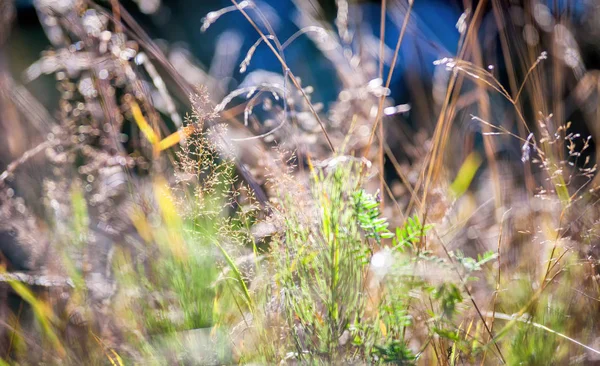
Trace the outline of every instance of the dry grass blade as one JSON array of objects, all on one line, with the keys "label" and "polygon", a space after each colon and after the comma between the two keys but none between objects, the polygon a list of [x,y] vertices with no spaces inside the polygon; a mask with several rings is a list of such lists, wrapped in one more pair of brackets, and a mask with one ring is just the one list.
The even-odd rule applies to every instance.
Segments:
[{"label": "dry grass blade", "polygon": [[233,3],[262,38],[264,43],[268,46],[281,64],[284,69],[286,74],[290,79],[294,85],[301,94],[318,123],[326,139],[331,151],[335,153],[335,149],[327,132],[325,126],[310,100],[293,73],[289,68],[283,58],[271,43],[267,36],[263,33],[257,25],[247,13],[244,8],[240,6],[236,0],[231,0]]},{"label": "dry grass blade", "polygon": [[59,144],[59,141],[55,140],[46,141],[29,150],[22,154],[20,158],[12,162],[7,166],[6,170],[0,173],[0,184],[2,184],[18,167],[26,162],[33,157],[49,148],[50,148]]},{"label": "dry grass blade", "polygon": [[491,317],[491,318],[509,321],[515,321],[527,324],[563,338],[596,354],[600,355],[600,351],[595,349],[576,340],[566,335],[551,329],[541,324],[533,322],[527,317],[525,317],[522,315],[518,316],[505,314],[497,312],[490,312],[484,311],[483,314],[487,317]]}]

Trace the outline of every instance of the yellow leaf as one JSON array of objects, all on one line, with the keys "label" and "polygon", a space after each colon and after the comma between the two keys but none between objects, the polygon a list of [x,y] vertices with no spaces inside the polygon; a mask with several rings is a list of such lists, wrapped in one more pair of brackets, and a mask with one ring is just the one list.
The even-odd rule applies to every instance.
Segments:
[{"label": "yellow leaf", "polygon": [[195,131],[196,127],[192,125],[189,125],[174,133],[168,136],[161,140],[158,144],[158,150],[163,151],[175,145],[180,142],[183,138],[187,138]]},{"label": "yellow leaf", "polygon": [[144,116],[139,106],[135,101],[131,101],[130,106],[135,122],[151,144],[155,145],[159,140],[159,139],[153,128],[149,125]]},{"label": "yellow leaf", "polygon": [[176,258],[180,259],[184,259],[186,255],[183,239],[181,235],[183,225],[179,216],[178,211],[174,203],[174,199],[166,182],[163,177],[156,177],[154,184],[154,188],[155,196],[160,208],[164,222],[168,231],[170,247]]},{"label": "yellow leaf", "polygon": [[456,178],[451,185],[450,189],[457,198],[463,195],[469,187],[474,177],[482,162],[481,156],[475,152],[473,152],[467,156],[467,157],[460,168]]},{"label": "yellow leaf", "polygon": [[[22,283],[14,280],[9,280],[8,283],[15,292],[25,301],[31,305],[36,319],[40,324],[45,335],[52,344],[55,349],[61,357],[65,356],[66,352],[59,339],[53,329],[52,324],[56,319],[49,304],[37,298],[33,292],[28,287]],[[5,268],[0,266],[0,274],[5,273]]]},{"label": "yellow leaf", "polygon": [[382,333],[383,337],[387,337],[387,330],[385,324],[380,319],[380,325],[379,323],[380,330]]},{"label": "yellow leaf", "polygon": [[136,207],[130,218],[135,228],[138,233],[146,243],[152,242],[152,231],[148,223],[144,214],[140,209]]}]

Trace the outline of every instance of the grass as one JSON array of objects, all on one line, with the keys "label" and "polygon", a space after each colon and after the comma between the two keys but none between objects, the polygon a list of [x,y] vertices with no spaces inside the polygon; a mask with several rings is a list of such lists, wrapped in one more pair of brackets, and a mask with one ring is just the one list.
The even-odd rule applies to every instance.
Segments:
[{"label": "grass", "polygon": [[[592,137],[582,136],[564,114],[566,101],[559,98],[567,81],[554,76],[567,69],[560,57],[512,36],[512,25],[501,28],[499,35],[509,85],[503,85],[492,69],[485,66],[478,26],[485,11],[481,4],[467,14],[456,57],[437,61],[437,72],[446,74],[446,81],[436,81],[434,99],[414,83],[413,105],[395,105],[389,86],[414,14],[412,3],[382,1],[382,19],[399,10],[398,38],[389,62],[384,60],[385,45],[380,39],[378,56],[362,56],[352,47],[351,16],[344,1],[338,2],[335,27],[298,2],[300,31],[286,40],[279,40],[260,7],[250,2],[237,2],[204,18],[201,30],[236,14],[252,25],[258,39],[239,66],[244,75],[263,42],[283,68],[280,75],[266,77],[260,70],[250,73],[257,85],[243,85],[220,100],[211,100],[211,89],[191,87],[163,52],[118,2],[80,5],[89,11],[67,7],[61,15],[39,5],[41,14],[74,21],[43,23],[78,36],[88,56],[98,62],[73,64],[77,72],[65,73],[60,54],[81,55],[52,38],[57,53],[47,52],[39,62],[60,65],[44,71],[55,76],[62,100],[56,108],[57,121],[40,144],[18,155],[0,176],[0,218],[18,228],[36,224],[52,244],[46,249],[24,228],[12,234],[40,267],[28,274],[11,273],[10,259],[0,262],[2,321],[3,363],[12,364],[435,364],[583,364],[597,360],[598,262],[598,217]],[[327,108],[317,102],[312,89],[289,66],[285,52],[305,35],[335,67],[341,92],[337,101]],[[45,217],[35,217],[11,187],[27,183],[17,173],[40,160],[52,167],[43,181]],[[409,111],[433,127],[411,131],[399,111]],[[499,22],[507,15],[495,0],[490,11]],[[475,132],[462,137],[461,114]],[[481,148],[473,146],[473,134],[481,135]],[[502,146],[517,158],[497,153]],[[18,114],[33,119],[25,107]],[[0,95],[11,104],[10,94]],[[26,74],[35,75],[36,64]]]}]

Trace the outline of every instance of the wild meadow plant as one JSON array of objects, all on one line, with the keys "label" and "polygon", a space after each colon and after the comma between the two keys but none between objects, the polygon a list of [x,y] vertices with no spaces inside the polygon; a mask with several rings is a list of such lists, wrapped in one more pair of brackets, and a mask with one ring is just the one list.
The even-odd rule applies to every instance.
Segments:
[{"label": "wild meadow plant", "polygon": [[[24,72],[25,83],[47,74],[55,76],[60,98],[55,120],[18,82],[6,75],[1,96],[40,131],[43,143],[22,154],[0,174],[0,229],[2,264],[2,357],[11,363],[82,364],[443,364],[558,364],[594,362],[600,354],[594,313],[598,313],[598,214],[593,140],[565,119],[562,76],[568,65],[579,77],[573,99],[582,103],[593,97],[594,73],[583,72],[563,18],[550,52],[512,36],[513,26],[499,1],[491,2],[508,73],[506,86],[487,63],[477,31],[485,9],[482,1],[459,19],[460,45],[455,55],[436,61],[436,82],[428,94],[419,83],[412,83],[412,104],[398,104],[389,88],[406,32],[415,32],[412,1],[382,1],[382,20],[392,13],[399,34],[395,49],[386,49],[383,22],[380,37],[353,30],[356,15],[347,1],[337,1],[334,25],[327,22],[316,4],[296,0],[298,33],[281,42],[258,2],[240,1],[204,17],[201,31],[235,12],[257,31],[257,40],[240,63],[240,74],[248,72],[258,47],[267,47],[282,67],[281,74],[254,70],[228,95],[214,77],[201,70],[185,52],[154,43],[120,3],[37,1],[36,6],[53,47]],[[306,36],[332,65],[339,82],[339,97],[328,107],[316,101],[315,88],[293,72],[285,57],[300,36]],[[44,220],[36,220],[12,188],[20,168],[35,158],[43,158],[51,168],[43,184]],[[27,249],[34,270],[20,273],[5,244]],[[410,111],[428,128],[413,129],[402,118]],[[361,39],[379,46],[379,54],[353,48]],[[216,90],[192,87],[186,80],[202,80]],[[475,149],[473,134],[480,134],[483,146]],[[181,109],[193,112],[188,119],[179,117]],[[525,19],[540,17],[521,9]]]}]

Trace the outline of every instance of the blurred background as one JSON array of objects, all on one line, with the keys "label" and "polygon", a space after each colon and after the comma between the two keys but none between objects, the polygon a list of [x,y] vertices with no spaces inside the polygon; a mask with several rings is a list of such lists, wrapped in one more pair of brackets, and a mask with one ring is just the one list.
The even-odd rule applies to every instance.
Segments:
[{"label": "blurred background", "polygon": [[[547,53],[560,64],[561,86],[554,98],[565,104],[557,118],[574,122],[581,135],[595,135],[598,123],[589,86],[594,84],[595,70],[600,66],[600,47],[598,43],[600,6],[594,1],[545,0],[513,1],[488,1],[484,6],[477,35],[481,46],[477,63],[488,70],[503,85],[510,85],[510,74],[521,80],[529,68],[523,60],[536,51]],[[123,6],[153,39],[162,47],[177,71],[192,85],[206,84],[215,102],[240,86],[256,83],[256,70],[282,75],[281,64],[264,43],[256,46],[251,61],[242,74],[240,64],[260,37],[239,11],[225,14],[217,22],[209,19],[233,4],[227,0],[187,1],[140,0],[123,2]],[[359,62],[367,81],[378,78],[381,1],[279,0],[254,2],[280,40],[287,40],[301,29],[314,24],[326,24],[339,32],[347,29],[346,39],[341,39],[341,55],[328,56],[308,33],[295,39],[285,50],[286,61],[305,86],[311,86],[311,97],[327,113],[347,85],[338,72],[343,63]],[[412,157],[398,143],[415,132],[432,133],[448,74],[433,63],[437,60],[455,57],[467,19],[478,6],[479,1],[437,0],[421,0],[414,3],[389,87],[390,105],[410,105],[410,112],[391,116],[385,124],[390,145],[401,161]],[[19,0],[14,3],[14,18],[5,10],[2,53],[2,69],[9,73],[52,113],[59,100],[59,94],[55,93],[54,78],[40,73],[34,78],[24,73],[50,45],[51,27],[44,30],[32,1]],[[457,111],[455,119],[457,142],[466,148],[457,152],[463,158],[474,148],[482,147],[481,124],[472,121],[470,115],[481,115],[480,106],[467,101]],[[385,41],[383,75],[388,73],[407,8],[404,2],[388,1],[385,21]],[[516,132],[518,127],[508,102],[497,93],[489,93],[489,123],[501,123]],[[27,136],[32,139],[30,127],[22,123],[20,137],[4,143],[0,161],[5,165],[28,145]],[[498,139],[495,153],[520,158],[520,144],[515,139]],[[503,52],[503,47],[525,46],[508,55]],[[551,108],[523,108],[549,115]],[[464,88],[478,94],[481,89],[468,82]],[[344,4],[345,20],[337,16],[339,4]],[[524,118],[534,122],[539,116],[534,111]],[[510,28],[510,39],[504,39],[501,32]],[[524,103],[541,103],[524,96]],[[7,10],[12,7],[10,0],[3,0]],[[98,5],[110,7],[109,1]]]},{"label": "blurred background", "polygon": [[[306,184],[309,157],[319,167],[331,167],[350,156],[367,158],[374,170],[367,185],[393,227],[402,227],[413,214],[435,224],[440,235],[429,246],[437,251],[462,250],[469,256],[502,249],[502,263],[486,272],[499,282],[482,280],[473,286],[473,296],[482,304],[498,294],[501,270],[508,287],[518,282],[518,289],[497,301],[507,315],[527,308],[552,269],[544,254],[553,258],[558,242],[577,266],[562,288],[567,294],[582,281],[591,295],[577,303],[564,294],[565,321],[562,313],[551,313],[558,327],[590,342],[600,342],[599,327],[587,314],[598,311],[596,268],[600,255],[595,207],[597,141],[600,137],[600,2],[593,0],[353,0],[186,1],[182,0],[0,0],[0,173],[10,169],[8,198],[22,196],[44,230],[52,231],[70,216],[51,206],[61,198],[45,196],[44,179],[52,176],[69,194],[84,186],[87,203],[92,221],[123,224],[118,235],[99,237],[98,262],[82,267],[89,283],[114,281],[109,271],[98,282],[92,275],[110,267],[113,244],[128,235],[143,243],[138,226],[120,222],[128,200],[110,196],[113,189],[134,181],[136,194],[155,183],[142,179],[149,176],[176,180],[164,155],[176,161],[170,148],[183,140],[185,116],[192,113],[209,129],[222,122],[228,126],[218,157],[233,155],[236,171],[254,191],[260,204],[278,198],[267,182],[274,167]],[[215,291],[211,284],[224,257],[211,246],[211,256],[197,254],[197,260],[211,270],[194,277],[203,292],[201,315],[175,330],[211,326]],[[172,289],[169,276],[159,276],[158,287],[148,289],[148,298]],[[102,311],[112,293],[87,285]],[[175,137],[159,157],[153,133]],[[45,154],[26,154],[40,144],[56,141],[63,138]],[[293,164],[281,166],[280,148],[294,152]],[[175,257],[176,269],[187,281],[188,263]],[[280,50],[280,59],[261,39],[261,32]],[[13,172],[10,163],[24,156],[28,158]],[[241,258],[251,252],[247,241],[240,245]],[[106,195],[107,208],[96,197],[96,189]],[[115,176],[100,170],[117,166]],[[505,351],[519,348],[508,342],[502,345]],[[540,347],[550,359],[555,349]],[[551,296],[539,305],[542,316]],[[171,273],[171,267],[157,269],[156,273]],[[146,283],[142,273],[137,283]]]}]

